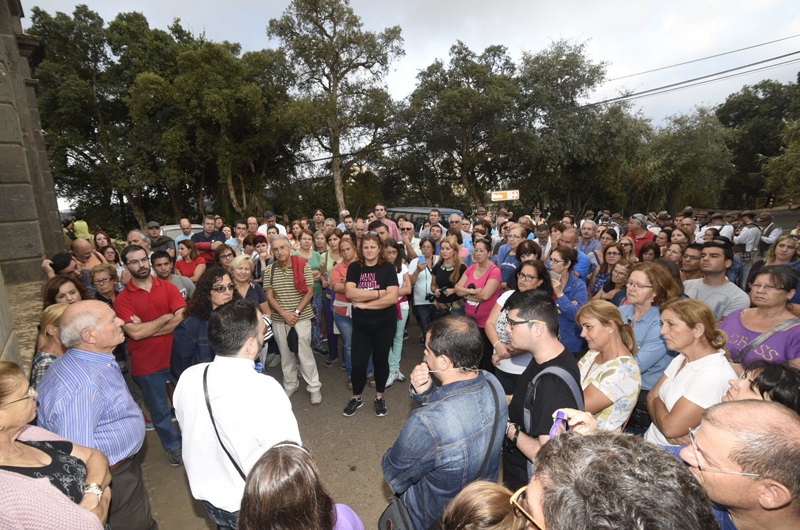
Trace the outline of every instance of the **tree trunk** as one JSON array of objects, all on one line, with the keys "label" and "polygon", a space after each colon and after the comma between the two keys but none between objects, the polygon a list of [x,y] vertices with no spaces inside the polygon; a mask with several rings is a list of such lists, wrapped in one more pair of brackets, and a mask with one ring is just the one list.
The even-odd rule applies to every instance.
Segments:
[{"label": "tree trunk", "polygon": [[331,137],[332,157],[332,169],[335,195],[339,212],[346,209],[343,188],[343,180],[341,168],[341,159],[339,151],[339,141],[338,137],[335,138]]},{"label": "tree trunk", "polygon": [[127,201],[131,208],[133,213],[134,217],[142,230],[144,230],[147,222],[145,213],[141,205],[139,198],[133,194],[129,192],[123,192]]},{"label": "tree trunk", "polygon": [[226,173],[226,177],[225,177],[228,194],[230,198],[231,204],[236,212],[240,214],[242,213],[242,209],[239,203],[234,185],[230,167],[228,167]]},{"label": "tree trunk", "polygon": [[175,220],[178,221],[184,216],[183,211],[178,201],[179,193],[177,189],[173,187],[168,187],[168,192],[173,213]]}]

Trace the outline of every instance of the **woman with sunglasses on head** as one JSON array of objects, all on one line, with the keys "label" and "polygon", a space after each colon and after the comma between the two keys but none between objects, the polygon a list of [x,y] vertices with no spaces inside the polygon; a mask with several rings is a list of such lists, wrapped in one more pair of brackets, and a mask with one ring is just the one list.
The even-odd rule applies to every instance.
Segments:
[{"label": "woman with sunglasses on head", "polygon": [[668,350],[660,331],[661,325],[661,316],[660,306],[666,302],[681,295],[683,286],[663,267],[654,263],[643,263],[634,265],[627,281],[626,292],[627,304],[619,308],[624,322],[633,326],[634,335],[638,351],[636,358],[641,374],[641,389],[634,413],[631,418],[627,431],[636,434],[643,434],[651,422],[646,404],[646,395],[655,386],[674,357]]},{"label": "woman with sunglasses on head", "polygon": [[622,317],[618,309],[610,303],[600,300],[591,300],[578,311],[577,319],[582,329],[582,336],[587,342],[589,350],[579,362],[586,411],[594,414],[598,422],[598,430],[620,432],[636,403],[641,385],[641,377],[639,368],[634,357],[638,351],[632,326],[623,322]]},{"label": "woman with sunglasses on head", "polygon": [[800,368],[800,322],[790,310],[792,298],[796,295],[797,286],[800,276],[794,268],[786,265],[771,265],[759,269],[753,277],[749,294],[752,308],[735,311],[726,317],[719,327],[728,335],[727,351],[735,371],[740,374],[754,363],[761,360],[772,363],[789,363]]},{"label": "woman with sunglasses on head", "polygon": [[503,486],[499,484],[483,480],[478,480],[470,484],[459,493],[448,505],[440,519],[438,528],[442,530],[525,530],[525,520],[515,514],[513,505],[509,502],[513,493]]},{"label": "woman with sunglasses on head", "polygon": [[726,334],[717,328],[714,315],[706,304],[692,299],[674,299],[662,305],[661,318],[661,333],[667,348],[678,353],[646,397],[647,408],[652,422],[644,436],[648,442],[663,445],[679,445],[678,439],[688,434],[691,429],[699,425],[705,409],[721,401],[729,385],[729,381],[738,377],[726,359],[724,347],[726,342]]},{"label": "woman with sunglasses on head", "polygon": [[[3,427],[0,431],[0,470],[39,479],[47,479],[51,485],[76,504],[97,516],[101,523],[105,523],[109,504],[109,485],[111,477],[107,458],[99,451],[63,440],[55,441],[22,441],[18,439],[22,431],[36,416],[38,394],[29,384],[21,367],[15,363],[0,360],[0,423]],[[12,510],[15,506],[5,506],[3,510]],[[76,521],[62,528],[72,528]],[[60,527],[54,521],[52,528]],[[35,504],[39,499],[31,500]],[[44,505],[43,510],[49,509]]]},{"label": "woman with sunglasses on head", "polygon": [[241,297],[229,272],[224,267],[214,266],[204,272],[197,284],[197,289],[189,301],[181,323],[175,328],[171,359],[171,369],[176,379],[188,368],[200,363],[213,361],[214,355],[208,339],[208,321],[213,311],[232,300],[239,300]]},{"label": "woman with sunglasses on head", "polygon": [[622,247],[615,243],[604,246],[601,252],[602,262],[592,273],[589,278],[588,285],[588,293],[594,296],[599,292],[603,290],[604,286],[612,280],[612,273],[615,265],[622,259],[623,251]]},{"label": "woman with sunglasses on head", "polygon": [[[477,239],[474,243],[472,256],[474,264],[468,268],[455,286],[455,293],[466,301],[465,308],[465,315],[474,319],[480,332],[483,342],[483,353],[480,368],[494,374],[494,366],[491,359],[493,349],[485,330],[487,319],[498,298],[502,292],[501,284],[502,276],[501,269],[491,261],[491,241],[487,239]],[[511,231],[522,230],[517,224]]]},{"label": "woman with sunglasses on head", "polygon": [[488,339],[493,346],[492,363],[496,366],[495,375],[500,382],[507,396],[512,396],[520,376],[528,365],[533,356],[529,352],[515,350],[510,344],[510,339],[505,329],[508,319],[508,302],[511,296],[518,292],[522,293],[534,290],[541,290],[553,297],[552,284],[549,280],[549,274],[543,263],[539,261],[527,261],[520,264],[516,274],[516,290],[506,291],[499,296],[486,321],[485,332]]},{"label": "woman with sunglasses on head", "polygon": [[585,283],[572,271],[577,263],[578,255],[575,249],[565,246],[557,246],[552,252],[549,260],[550,276],[559,312],[559,326],[561,343],[571,352],[575,355],[580,356],[584,350],[584,342],[580,335],[582,331],[576,321],[577,312],[588,300],[588,295]]}]

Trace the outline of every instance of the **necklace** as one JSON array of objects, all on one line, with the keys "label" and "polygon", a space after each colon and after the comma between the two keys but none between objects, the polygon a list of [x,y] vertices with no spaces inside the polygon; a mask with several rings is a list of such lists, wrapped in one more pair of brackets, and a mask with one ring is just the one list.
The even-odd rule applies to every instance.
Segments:
[{"label": "necklace", "polygon": [[8,462],[14,460],[15,460],[22,456],[24,453],[23,449],[16,444],[16,441],[13,445],[18,448],[19,452],[19,453],[12,457],[0,458],[0,463]]}]

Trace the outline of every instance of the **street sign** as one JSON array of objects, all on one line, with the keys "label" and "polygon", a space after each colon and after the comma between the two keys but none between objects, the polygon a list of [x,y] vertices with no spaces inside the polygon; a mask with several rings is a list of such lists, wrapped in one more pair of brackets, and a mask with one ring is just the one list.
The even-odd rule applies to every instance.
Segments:
[{"label": "street sign", "polygon": [[519,199],[519,190],[504,190],[500,191],[491,191],[491,200],[494,202],[517,200]]}]

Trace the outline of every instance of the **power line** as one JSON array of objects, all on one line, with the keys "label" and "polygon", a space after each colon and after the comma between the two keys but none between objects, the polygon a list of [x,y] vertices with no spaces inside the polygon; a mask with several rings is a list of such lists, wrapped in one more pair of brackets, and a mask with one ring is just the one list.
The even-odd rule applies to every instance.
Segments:
[{"label": "power line", "polygon": [[632,94],[612,98],[599,102],[587,104],[581,107],[599,105],[619,101],[624,101],[632,98],[635,96],[639,97],[653,93],[660,93],[666,90],[675,88],[683,85],[694,86],[689,84],[741,70],[773,61],[800,54],[800,50],[790,53],[770,58],[733,68],[728,69],[698,77],[646,90]]},{"label": "power line", "polygon": [[630,74],[607,80],[607,82],[611,82],[637,76],[673,68],[706,60],[744,51],[795,38],[800,37],[800,34],[796,34],[791,36],[733,50],[678,63],[631,74]]}]

